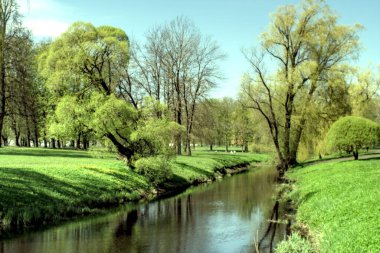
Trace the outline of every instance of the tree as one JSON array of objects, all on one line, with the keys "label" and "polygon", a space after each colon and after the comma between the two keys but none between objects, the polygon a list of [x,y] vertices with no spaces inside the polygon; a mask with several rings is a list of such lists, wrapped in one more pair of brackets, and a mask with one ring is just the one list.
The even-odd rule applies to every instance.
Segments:
[{"label": "tree", "polygon": [[205,99],[198,104],[198,109],[196,112],[194,126],[194,133],[196,137],[202,145],[204,144],[208,145],[211,152],[213,147],[216,143],[217,135],[217,120],[218,122],[216,110],[217,106],[217,99]]},{"label": "tree", "polygon": [[[253,76],[249,81],[245,80],[242,85],[242,90],[246,100],[246,107],[252,108],[260,112],[268,125],[279,160],[278,169],[281,175],[290,166],[295,164],[300,141],[307,122],[307,115],[308,109],[320,90],[326,88],[326,77],[329,73],[337,70],[339,65],[357,52],[358,39],[357,34],[358,27],[339,25],[336,17],[326,4],[322,1],[317,1],[308,0],[297,6],[290,5],[279,8],[272,18],[272,22],[267,31],[261,36],[261,44],[259,48],[245,51],[245,56],[253,69]],[[277,70],[270,74],[264,69],[267,58],[278,63]]]},{"label": "tree", "polygon": [[[51,43],[46,49],[42,51],[39,57],[39,71],[42,77],[45,81],[50,94],[58,101],[65,96],[69,96],[76,101],[77,105],[85,106],[90,103],[93,93],[101,94],[106,97],[112,94],[120,95],[120,91],[119,87],[123,81],[126,74],[125,71],[128,64],[128,47],[129,41],[125,32],[117,28],[106,26],[94,27],[91,23],[76,22],[63,34]],[[83,129],[89,129],[90,122],[82,119],[80,128],[75,120],[70,121],[66,121],[76,125],[70,128],[76,130],[77,139],[85,142]],[[126,149],[122,149],[121,138],[129,138],[126,136],[119,137],[109,133],[107,134],[116,147],[120,147],[119,153],[125,155]],[[57,103],[51,105],[55,110]],[[54,126],[52,130],[58,130]],[[70,133],[71,136],[75,133]]]},{"label": "tree", "polygon": [[351,103],[353,111],[353,115],[368,118],[372,120],[380,122],[380,100],[379,92],[380,86],[380,66],[379,66],[377,75],[369,70],[359,70],[356,75],[356,79],[352,86],[350,87]]},{"label": "tree", "polygon": [[9,126],[14,133],[17,147],[20,145],[20,137],[24,145],[30,147],[32,141],[35,147],[39,147],[39,131],[41,123],[40,106],[39,100],[40,96],[40,91],[36,84],[37,68],[35,58],[36,53],[33,45],[31,33],[22,27],[16,26],[7,34],[6,66],[7,75],[6,76],[7,86],[6,90],[7,94],[6,109]]},{"label": "tree", "polygon": [[[7,96],[6,92],[7,88],[6,71],[6,48],[8,44],[7,41],[7,36],[9,31],[13,24],[18,24],[18,16],[17,4],[15,0],[0,0],[0,137],[3,129],[5,114],[6,116],[6,104]],[[0,145],[1,147],[1,140]]]},{"label": "tree", "polygon": [[[173,117],[178,124],[186,126],[185,144],[188,155],[191,155],[190,143],[193,130],[195,113],[199,102],[216,83],[221,77],[219,72],[218,63],[225,56],[220,51],[219,47],[216,42],[207,37],[203,36],[200,32],[190,20],[182,17],[178,17],[169,23],[155,28],[149,31],[147,37],[147,43],[142,47],[135,46],[135,49],[132,54],[132,63],[137,70],[134,71],[133,79],[145,93],[167,104],[172,111]],[[177,145],[177,154],[181,154],[182,150],[182,136],[177,136],[176,147]]]},{"label": "tree", "polygon": [[[132,166],[137,159],[147,156],[155,156],[166,151],[171,135],[181,133],[176,130],[177,126],[161,115],[153,124],[145,112],[146,108],[153,108],[159,111],[161,106],[151,106],[151,102],[142,102],[139,106],[131,100],[129,95],[125,96],[124,84],[128,81],[129,40],[125,32],[117,28],[106,26],[95,27],[88,23],[76,22],[67,31],[50,44],[46,51],[40,55],[40,71],[47,83],[47,87],[59,103],[54,105],[55,121],[66,126],[66,132],[62,132],[62,128],[53,123],[52,132],[60,136],[71,136],[75,133],[79,136],[85,137],[92,131],[100,138],[107,138],[116,148],[119,154]],[[154,138],[146,133],[148,131],[156,134]],[[70,117],[65,117],[67,113],[71,113]],[[77,108],[72,108],[73,103]]]},{"label": "tree", "polygon": [[332,125],[329,130],[327,136],[327,145],[329,149],[334,149],[343,150],[348,152],[352,152],[356,161],[359,156],[359,149],[375,145],[379,143],[380,139],[380,125],[368,119],[360,117],[352,116],[347,116],[341,118]]},{"label": "tree", "polygon": [[224,98],[217,101],[215,111],[217,120],[216,125],[217,135],[220,142],[224,144],[225,148],[225,151],[228,152],[231,141],[233,137],[233,119],[235,108],[236,105],[234,100],[232,98],[224,97]]},{"label": "tree", "polygon": [[255,123],[253,118],[251,114],[249,113],[252,111],[248,111],[246,107],[242,106],[240,103],[236,103],[233,114],[233,118],[232,122],[233,126],[233,131],[235,139],[235,144],[241,146],[243,152],[248,152],[249,150],[249,143],[253,140],[255,127]]}]

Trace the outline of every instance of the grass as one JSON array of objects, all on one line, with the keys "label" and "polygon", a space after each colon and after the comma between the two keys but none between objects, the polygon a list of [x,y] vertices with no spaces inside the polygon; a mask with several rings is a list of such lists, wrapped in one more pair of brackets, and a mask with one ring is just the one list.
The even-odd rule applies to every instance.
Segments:
[{"label": "grass", "polygon": [[209,179],[213,176],[215,172],[220,171],[226,168],[235,166],[241,164],[247,164],[253,162],[260,162],[268,160],[268,155],[264,154],[240,153],[230,154],[232,153],[218,152],[195,151],[191,157],[187,156],[178,156],[172,166],[173,173],[180,176],[188,182],[201,181]]},{"label": "grass", "polygon": [[[345,152],[336,152],[331,154],[325,155],[324,155],[321,160],[318,156],[316,156],[306,160],[302,161],[301,165],[308,165],[308,164],[316,162],[321,161],[333,160],[338,158],[353,157],[353,154]],[[377,148],[375,149],[369,149],[368,151],[364,149],[360,150],[359,151],[359,160],[362,155],[368,155],[377,154],[379,153],[379,149]]]},{"label": "grass", "polygon": [[286,176],[296,181],[294,189],[291,193],[291,198],[296,201],[297,210],[296,221],[299,226],[306,226],[312,239],[313,244],[316,249],[321,252],[380,252],[380,204],[380,160],[366,160],[325,163],[311,166],[300,169],[299,167],[289,172]]},{"label": "grass", "polygon": [[[9,147],[0,149],[0,238],[3,232],[11,228],[19,230],[31,226],[35,226],[43,224],[49,224],[76,216],[80,216],[100,212],[106,207],[114,206],[129,201],[136,201],[143,198],[151,197],[153,193],[153,187],[146,178],[137,174],[130,169],[121,161],[116,159],[114,154],[100,151],[88,152],[72,150],[57,150],[37,148],[20,148]],[[175,187],[185,186],[208,179],[213,178],[216,172],[226,167],[249,162],[264,160],[268,157],[264,155],[215,153],[196,151],[192,157],[178,156],[172,163],[173,176],[172,181],[176,183]]]},{"label": "grass", "polygon": [[110,155],[105,158],[93,158],[90,153],[81,151],[37,149],[15,148],[1,148],[0,153],[0,223],[2,228],[11,227],[21,228],[35,224],[48,223],[74,216],[87,214],[101,207],[139,199],[149,190],[149,185],[145,179],[129,170],[123,163]]}]

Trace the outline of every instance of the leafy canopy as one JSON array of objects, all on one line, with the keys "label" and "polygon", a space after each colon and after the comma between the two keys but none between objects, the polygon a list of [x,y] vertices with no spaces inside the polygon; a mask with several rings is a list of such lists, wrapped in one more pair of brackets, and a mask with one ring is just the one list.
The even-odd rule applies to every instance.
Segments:
[{"label": "leafy canopy", "polygon": [[328,149],[335,149],[349,151],[354,151],[364,147],[374,145],[379,142],[380,136],[380,125],[368,119],[360,117],[352,116],[347,116],[339,119],[331,126],[329,131],[327,135],[327,145]]}]

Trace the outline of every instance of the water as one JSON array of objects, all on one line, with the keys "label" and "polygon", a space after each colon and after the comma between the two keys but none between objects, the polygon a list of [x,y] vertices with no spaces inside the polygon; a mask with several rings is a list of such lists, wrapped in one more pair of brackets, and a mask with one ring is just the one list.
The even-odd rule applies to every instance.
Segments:
[{"label": "water", "polygon": [[[276,176],[274,169],[268,168],[254,169],[249,172],[224,179],[211,184],[194,187],[177,196],[145,204],[133,205],[126,206],[101,217],[89,218],[69,223],[43,231],[35,232],[12,239],[0,242],[0,253],[11,253],[71,253],[140,252],[166,252],[216,252],[254,252],[255,246],[265,233],[268,226],[274,204],[273,196]],[[285,232],[284,226],[280,226],[277,230],[274,238],[275,242],[283,239]],[[269,252],[270,235],[262,242],[263,247],[259,252]]]}]

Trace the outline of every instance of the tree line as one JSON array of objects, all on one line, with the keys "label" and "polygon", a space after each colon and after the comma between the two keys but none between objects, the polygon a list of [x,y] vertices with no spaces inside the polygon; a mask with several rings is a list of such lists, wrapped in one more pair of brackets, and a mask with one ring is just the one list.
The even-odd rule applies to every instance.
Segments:
[{"label": "tree line", "polygon": [[96,26],[83,22],[75,22],[59,37],[51,41],[34,42],[31,33],[24,28],[14,0],[0,0],[0,129],[2,145],[7,145],[12,138],[17,146],[40,146],[58,148],[69,146],[86,149],[95,141],[111,146],[131,165],[138,159],[150,156],[181,154],[191,155],[193,145],[207,145],[211,151],[215,145],[223,145],[228,152],[230,144],[241,145],[243,152],[251,148],[258,151],[274,150],[279,160],[278,170],[282,173],[290,166],[296,164],[299,157],[324,152],[324,140],[328,127],[341,116],[350,115],[363,116],[379,122],[379,102],[378,91],[380,79],[373,71],[357,69],[351,62],[359,55],[359,25],[351,26],[339,24],[336,14],[322,1],[304,1],[299,4],[280,7],[272,17],[269,26],[259,39],[259,47],[244,50],[244,54],[252,69],[242,76],[239,98],[209,99],[210,91],[224,80],[219,64],[226,56],[215,40],[202,34],[192,21],[184,17],[178,17],[171,21],[154,27],[147,32],[143,43],[131,40],[123,30],[112,26]]}]

